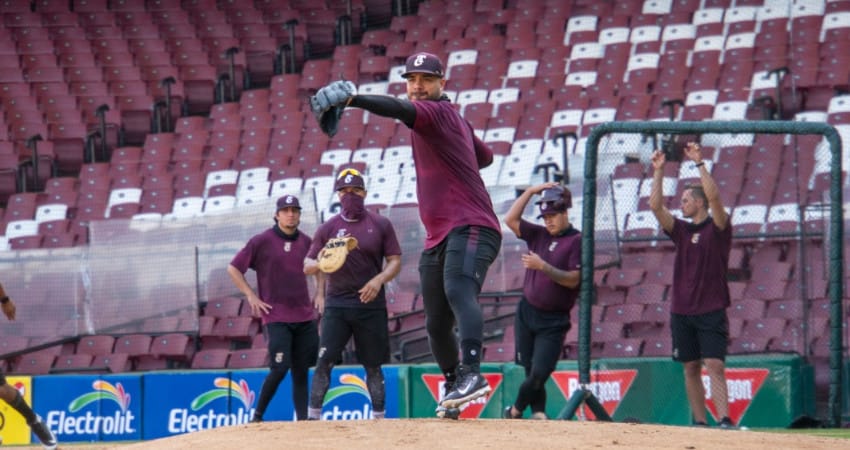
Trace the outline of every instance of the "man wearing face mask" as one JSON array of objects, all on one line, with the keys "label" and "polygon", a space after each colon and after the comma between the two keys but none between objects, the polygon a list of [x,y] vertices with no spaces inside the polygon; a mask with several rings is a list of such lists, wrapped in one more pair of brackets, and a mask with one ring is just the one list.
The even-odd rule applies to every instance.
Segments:
[{"label": "man wearing face mask", "polygon": [[[313,378],[307,417],[312,420],[320,420],[324,398],[330,383],[330,372],[348,341],[353,336],[358,360],[366,370],[367,386],[372,403],[373,419],[384,418],[385,408],[384,380],[381,365],[389,361],[389,337],[384,286],[399,273],[401,266],[401,249],[394,228],[388,219],[365,209],[364,202],[366,196],[365,181],[356,169],[343,169],[337,177],[335,188],[342,207],[341,212],[321,225],[316,232],[303,269],[307,275],[319,274],[319,281],[315,302],[322,316],[319,355]],[[332,273],[326,274],[319,271],[316,259],[320,251],[331,238],[351,236],[357,239],[359,245],[350,252],[341,268]]]}]

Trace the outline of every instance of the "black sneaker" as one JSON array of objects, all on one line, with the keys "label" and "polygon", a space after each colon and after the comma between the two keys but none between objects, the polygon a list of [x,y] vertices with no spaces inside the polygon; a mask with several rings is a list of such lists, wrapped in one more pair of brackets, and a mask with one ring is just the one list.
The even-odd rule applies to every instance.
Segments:
[{"label": "black sneaker", "polygon": [[454,420],[458,420],[461,412],[459,408],[447,408],[439,405],[435,411],[438,418],[449,419]]},{"label": "black sneaker", "polygon": [[737,429],[738,427],[733,423],[729,417],[723,417],[719,423],[718,424],[719,427],[723,429]]},{"label": "black sneaker", "polygon": [[698,421],[694,421],[692,424],[692,426],[697,427],[708,427],[708,424],[705,422]]},{"label": "black sneaker", "polygon": [[255,414],[250,421],[250,423],[259,423],[263,422],[263,419],[261,415]]},{"label": "black sneaker", "polygon": [[54,435],[43,423],[40,416],[37,416],[35,422],[30,425],[32,431],[40,441],[46,450],[53,450],[57,448],[57,441]]},{"label": "black sneaker", "polygon": [[[442,405],[443,404],[438,404],[437,408],[435,409],[435,413],[438,418],[442,418],[455,420],[459,419],[460,412],[460,408],[448,408]],[[449,391],[453,390],[455,382],[447,380],[444,384],[444,397]]]},{"label": "black sneaker", "polygon": [[522,417],[515,417],[512,413],[512,406],[507,406],[503,411],[503,418],[506,419],[519,419]]},{"label": "black sneaker", "polygon": [[459,408],[467,403],[490,393],[491,389],[487,381],[480,373],[474,372],[467,366],[461,365],[458,371],[458,377],[453,389],[446,394],[440,405],[449,408]]}]

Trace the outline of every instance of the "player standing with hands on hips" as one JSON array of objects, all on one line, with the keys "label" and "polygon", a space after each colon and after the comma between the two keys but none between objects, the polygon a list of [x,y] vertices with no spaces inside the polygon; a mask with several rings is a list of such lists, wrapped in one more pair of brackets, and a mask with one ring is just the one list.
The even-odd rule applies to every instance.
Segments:
[{"label": "player standing with hands on hips", "polygon": [[[525,408],[531,407],[531,419],[546,419],[545,409],[546,399],[545,383],[555,369],[561,354],[564,338],[571,327],[570,312],[579,294],[581,254],[581,233],[571,226],[567,213],[572,204],[570,191],[554,181],[527,188],[516,200],[504,218],[505,224],[522,240],[526,241],[529,251],[521,257],[526,271],[523,286],[523,296],[518,305],[515,317],[515,333],[516,363],[524,368],[526,377],[520,386],[514,403],[506,407],[502,417],[509,419],[521,418]],[[537,203],[544,226],[533,224],[523,219],[522,214],[532,196],[543,193]]]},{"label": "player standing with hands on hips", "polygon": [[[304,273],[304,259],[312,242],[309,236],[299,230],[301,210],[298,198],[287,194],[276,202],[275,226],[251,238],[242,250],[237,253],[227,268],[228,273],[236,286],[245,296],[253,316],[260,316],[265,326],[269,357],[270,371],[264,381],[252,422],[261,422],[267,407],[289,370],[292,374],[292,398],[297,420],[307,420],[308,382],[309,367],[315,364],[319,341],[316,310],[309,296],[307,279]],[[244,275],[250,268],[257,273],[257,294],[250,286]]]},{"label": "player standing with hands on hips", "polygon": [[[356,95],[354,87],[350,82],[335,82],[319,90],[311,100],[311,107],[323,130],[330,135],[334,135],[343,108],[347,106],[362,108],[378,115],[397,119],[410,128],[420,216],[426,231],[426,240],[419,264],[421,288],[431,351],[446,380],[444,387],[446,392],[437,409],[437,416],[457,418],[461,406],[490,392],[491,388],[480,372],[483,335],[483,317],[478,298],[488,269],[497,256],[501,245],[500,225],[479,171],[493,162],[493,151],[473,134],[473,129],[443,93],[445,82],[443,64],[437,56],[429,53],[416,53],[406,60],[405,78],[408,100],[379,95]],[[459,344],[454,332],[455,321],[461,338]]]},{"label": "player standing with hands on hips", "polygon": [[[3,400],[16,411],[22,415],[33,432],[40,441],[45,449],[52,450],[57,448],[57,440],[53,434],[46,425],[42,422],[41,417],[36,414],[26,402],[19,391],[8,384],[4,374],[0,371],[0,399]],[[6,293],[2,285],[0,285],[0,308],[8,320],[14,321],[16,317],[16,305]]]},{"label": "player standing with hands on hips", "polygon": [[[310,420],[320,420],[325,396],[330,384],[330,373],[348,341],[353,336],[358,360],[365,369],[367,388],[371,397],[373,418],[382,419],[385,413],[385,393],[384,378],[381,366],[389,360],[389,336],[384,285],[392,280],[401,270],[401,248],[391,222],[386,218],[367,210],[364,205],[366,193],[365,182],[359,171],[349,168],[341,171],[335,182],[335,189],[342,205],[341,212],[321,225],[316,232],[304,266],[305,274],[319,274],[319,284],[316,295],[316,305],[323,314],[319,355],[312,383],[308,413]],[[336,245],[340,240],[334,238],[346,238],[357,245]],[[344,252],[341,258],[331,258],[327,253]],[[335,259],[336,265],[326,266],[325,261]]]},{"label": "player standing with hands on hips", "polygon": [[682,194],[680,202],[682,215],[691,222],[675,218],[665,206],[662,190],[664,167],[667,157],[658,149],[652,154],[653,181],[649,204],[664,232],[673,241],[676,251],[671,304],[671,325],[673,360],[683,363],[685,386],[694,424],[707,426],[707,415],[705,407],[705,390],[701,375],[703,363],[710,378],[711,395],[719,415],[721,428],[734,426],[728,415],[728,394],[725,373],[725,359],[728,341],[728,321],[726,309],[731,305],[727,281],[727,273],[732,237],[731,219],[723,207],[717,186],[702,159],[700,145],[691,141],[684,149],[685,156],[694,162],[700,173],[700,184],[688,186]]}]

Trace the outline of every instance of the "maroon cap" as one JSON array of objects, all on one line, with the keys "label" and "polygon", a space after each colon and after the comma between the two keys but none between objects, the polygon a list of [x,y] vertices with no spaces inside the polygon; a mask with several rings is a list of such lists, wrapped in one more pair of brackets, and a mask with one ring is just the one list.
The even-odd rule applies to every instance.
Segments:
[{"label": "maroon cap", "polygon": [[444,75],[444,71],[442,62],[439,57],[433,54],[424,52],[420,52],[412,55],[407,58],[405,71],[401,76],[406,79],[411,73],[422,73],[434,75],[442,78]]},{"label": "maroon cap", "polygon": [[277,209],[278,211],[285,208],[296,208],[300,210],[301,208],[298,198],[292,195],[287,195],[280,197],[277,201]]},{"label": "maroon cap", "polygon": [[358,169],[348,168],[342,170],[337,177],[334,186],[335,191],[348,187],[360,188],[365,190],[365,181]]},{"label": "maroon cap", "polygon": [[540,213],[539,218],[540,218],[547,214],[563,213],[567,211],[567,209],[572,207],[571,196],[571,192],[566,188],[559,185],[543,190],[541,198],[535,203],[539,205]]}]

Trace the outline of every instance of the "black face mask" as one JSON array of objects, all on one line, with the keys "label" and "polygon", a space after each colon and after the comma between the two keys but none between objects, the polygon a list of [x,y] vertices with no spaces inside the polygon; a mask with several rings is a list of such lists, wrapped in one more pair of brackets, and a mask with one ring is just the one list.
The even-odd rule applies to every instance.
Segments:
[{"label": "black face mask", "polygon": [[342,215],[345,219],[357,221],[361,219],[364,215],[366,210],[363,197],[354,193],[344,193],[341,199],[342,211]]}]

